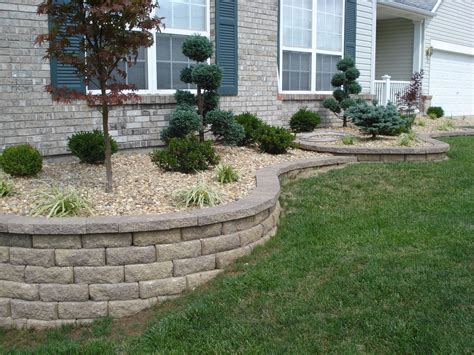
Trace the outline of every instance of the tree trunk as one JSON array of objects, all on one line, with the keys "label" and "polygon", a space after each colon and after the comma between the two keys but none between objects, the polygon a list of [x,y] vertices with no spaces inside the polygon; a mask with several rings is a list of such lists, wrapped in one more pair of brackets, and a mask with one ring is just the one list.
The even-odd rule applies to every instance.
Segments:
[{"label": "tree trunk", "polygon": [[[106,170],[106,186],[105,190],[108,194],[113,191],[113,181],[112,170],[111,155],[112,155],[111,151],[111,147],[109,135],[109,125],[108,127],[109,119],[109,108],[108,103],[104,102],[102,104],[102,121],[104,138],[105,158],[104,162]],[[106,92],[105,84],[103,83],[101,91],[103,97],[105,98]]]},{"label": "tree trunk", "polygon": [[347,127],[347,116],[345,115],[343,115],[343,127]]},{"label": "tree trunk", "polygon": [[201,89],[198,85],[197,92],[197,98],[198,110],[200,118],[200,123],[199,138],[200,142],[204,142],[204,111],[203,96],[201,90]]}]

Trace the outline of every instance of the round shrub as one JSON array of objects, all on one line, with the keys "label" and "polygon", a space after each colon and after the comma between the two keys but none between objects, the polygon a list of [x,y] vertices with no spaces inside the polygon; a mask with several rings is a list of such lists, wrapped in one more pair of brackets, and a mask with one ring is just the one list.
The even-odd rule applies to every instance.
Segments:
[{"label": "round shrub", "polygon": [[428,108],[427,113],[428,116],[433,117],[440,118],[444,116],[444,109],[443,111],[442,107],[432,106]]},{"label": "round shrub", "polygon": [[[96,129],[92,131],[83,131],[73,134],[68,140],[68,147],[72,154],[80,159],[81,162],[92,164],[102,164],[105,160],[105,154],[104,135],[102,131]],[[112,155],[118,151],[118,146],[115,140],[109,136]]]},{"label": "round shrub", "polygon": [[172,138],[182,138],[186,136],[199,130],[201,124],[199,116],[197,112],[190,106],[182,104],[171,114],[171,118],[170,120],[169,127],[161,131],[161,139],[167,143]]},{"label": "round shrub", "polygon": [[161,168],[168,171],[175,171],[185,173],[193,173],[207,169],[211,166],[215,165],[219,162],[219,158],[214,149],[211,141],[199,142],[197,138],[193,136],[192,137],[180,138],[172,138],[169,143],[168,147],[162,150],[156,150],[150,154],[151,161]]},{"label": "round shrub", "polygon": [[219,66],[215,65],[201,64],[197,64],[194,68],[192,72],[192,81],[196,84],[202,88],[206,90],[216,90],[219,88],[222,78],[222,71]]},{"label": "round shrub", "polygon": [[282,154],[286,153],[289,148],[292,147],[295,138],[293,134],[284,128],[265,125],[265,127],[260,131],[258,139],[258,145],[260,149],[264,152],[271,154]]},{"label": "round shrub", "polygon": [[305,107],[298,110],[290,119],[290,128],[295,132],[312,132],[321,121],[320,115],[315,112],[309,110]]},{"label": "round shrub", "polygon": [[13,176],[33,176],[40,172],[42,169],[43,160],[40,152],[35,148],[27,144],[23,144],[6,148],[0,158],[0,165],[4,172]]},{"label": "round shrub", "polygon": [[344,72],[350,68],[354,67],[355,64],[353,59],[350,57],[346,57],[338,62],[337,65],[337,69]]},{"label": "round shrub", "polygon": [[193,66],[183,68],[180,74],[180,80],[185,83],[188,84],[193,84],[192,77]]},{"label": "round shrub", "polygon": [[331,84],[331,85],[335,87],[339,87],[343,85],[346,79],[345,74],[343,73],[337,73],[332,77]]},{"label": "round shrub", "polygon": [[188,37],[184,42],[182,47],[182,51],[185,56],[197,62],[204,62],[212,56],[213,50],[213,46],[211,41],[206,37],[197,34]]},{"label": "round shrub", "polygon": [[245,132],[245,136],[240,144],[247,146],[256,143],[259,134],[261,130],[264,126],[264,122],[255,115],[248,112],[239,115],[234,118],[236,122],[243,126]]},{"label": "round shrub", "polygon": [[235,145],[241,143],[245,136],[245,132],[243,127],[235,121],[233,113],[229,111],[225,111],[217,109],[215,109],[206,114],[206,123],[211,125],[211,130],[215,137],[224,144],[231,145]]}]

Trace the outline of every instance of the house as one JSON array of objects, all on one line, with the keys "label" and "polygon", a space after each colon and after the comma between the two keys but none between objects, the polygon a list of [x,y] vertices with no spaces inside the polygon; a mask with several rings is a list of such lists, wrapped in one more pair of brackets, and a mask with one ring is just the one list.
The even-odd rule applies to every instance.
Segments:
[{"label": "house", "polygon": [[[181,53],[181,44],[186,35],[197,33],[210,37],[216,44],[216,61],[224,70],[221,107],[238,113],[246,111],[254,112],[271,124],[286,125],[290,116],[303,106],[319,111],[326,125],[334,123],[334,118],[321,105],[321,101],[331,93],[330,79],[338,59],[346,55],[354,56],[361,74],[359,80],[366,98],[379,95],[387,86],[388,76],[381,82],[383,75],[391,76],[390,98],[403,89],[414,71],[425,70],[424,94],[432,97],[432,105],[441,105],[449,116],[474,115],[474,45],[472,36],[474,20],[474,2],[469,0],[183,0],[160,0],[159,15],[165,17],[166,29],[156,35],[155,45],[141,53],[137,65],[129,70],[127,81],[137,86],[142,99],[140,103],[114,109],[111,115],[111,132],[123,149],[161,145],[160,131],[166,126],[174,106],[173,91],[186,87],[179,79],[179,71],[190,64]],[[35,14],[39,0],[0,0],[0,148],[18,143],[32,143],[46,155],[66,154],[67,139],[73,132],[101,127],[100,112],[84,103],[62,104],[54,103],[43,87],[51,82],[83,90],[79,81],[65,68],[43,60],[44,49],[33,45],[36,35],[47,32],[48,19]]]}]

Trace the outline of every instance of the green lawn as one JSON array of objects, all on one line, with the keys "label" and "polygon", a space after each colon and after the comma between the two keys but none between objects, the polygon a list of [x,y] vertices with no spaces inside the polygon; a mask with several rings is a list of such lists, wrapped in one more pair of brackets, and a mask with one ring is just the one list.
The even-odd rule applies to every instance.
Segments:
[{"label": "green lawn", "polygon": [[327,353],[474,353],[474,137],[446,138],[452,146],[449,161],[434,163],[360,164],[292,183],[285,187],[282,202],[286,212],[276,237],[237,264],[205,288],[130,320],[113,322],[105,320],[84,329],[65,329],[42,333],[27,331],[0,332],[0,348],[3,352],[74,353],[224,353]]}]

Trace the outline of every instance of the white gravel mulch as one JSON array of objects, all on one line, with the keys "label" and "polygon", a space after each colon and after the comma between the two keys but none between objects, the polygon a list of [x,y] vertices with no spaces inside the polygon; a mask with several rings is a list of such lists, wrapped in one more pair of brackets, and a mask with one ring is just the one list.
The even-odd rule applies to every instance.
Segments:
[{"label": "white gravel mulch", "polygon": [[313,158],[326,155],[314,152],[295,149],[284,155],[273,155],[261,153],[253,149],[242,147],[227,147],[217,146],[216,150],[221,158],[221,164],[230,164],[241,174],[238,182],[227,184],[221,184],[217,182],[215,168],[195,175],[167,172],[160,169],[152,163],[148,155],[144,153],[118,153],[113,156],[114,192],[109,194],[104,192],[105,168],[101,165],[91,165],[74,162],[61,162],[45,164],[41,173],[36,178],[12,178],[16,190],[12,196],[0,198],[0,214],[30,215],[35,196],[40,191],[49,190],[51,186],[67,187],[71,186],[76,188],[82,195],[87,197],[91,205],[92,215],[99,216],[155,214],[180,211],[186,208],[176,206],[173,192],[179,188],[188,187],[195,184],[201,179],[224,194],[222,203],[227,203],[241,198],[249,194],[251,190],[255,188],[255,174],[258,169],[285,161]]}]

